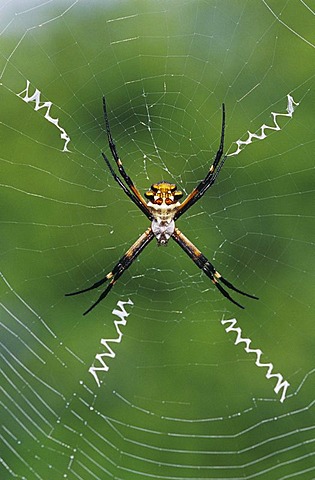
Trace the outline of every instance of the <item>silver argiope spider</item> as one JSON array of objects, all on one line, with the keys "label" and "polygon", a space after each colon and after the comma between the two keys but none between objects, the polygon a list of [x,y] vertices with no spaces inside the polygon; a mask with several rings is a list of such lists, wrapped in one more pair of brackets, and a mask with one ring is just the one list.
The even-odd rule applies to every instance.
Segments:
[{"label": "silver argiope spider", "polygon": [[103,109],[109,148],[118,168],[121,178],[116,174],[105,154],[101,153],[113,177],[125,193],[148,218],[151,222],[151,226],[146,230],[121,258],[111,271],[103,278],[87,288],[65,295],[70,296],[80,294],[99,287],[109,280],[109,284],[96,301],[84,314],[88,313],[105,298],[118,279],[155,236],[158,245],[166,245],[171,237],[182,248],[201,270],[208,276],[219,291],[229,300],[239,307],[244,308],[241,304],[234,300],[221,284],[238,293],[257,300],[257,297],[244,292],[235,287],[218,272],[212,264],[184,235],[175,225],[175,221],[203,196],[206,191],[213,185],[226,159],[223,155],[225,123],[225,106],[222,104],[222,121],[220,145],[213,162],[206,176],[185,199],[182,203],[178,202],[184,194],[178,190],[176,185],[163,181],[153,184],[145,194],[146,202],[125,170],[117,152],[111,133],[106,107],[105,97],[103,97]]}]

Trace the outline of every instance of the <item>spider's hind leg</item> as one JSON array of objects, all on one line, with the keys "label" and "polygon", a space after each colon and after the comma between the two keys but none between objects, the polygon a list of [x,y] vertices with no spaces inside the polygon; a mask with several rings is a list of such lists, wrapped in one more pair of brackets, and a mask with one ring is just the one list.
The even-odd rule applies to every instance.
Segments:
[{"label": "spider's hind leg", "polygon": [[206,259],[206,260],[202,268],[202,269],[207,276],[211,279],[213,283],[223,296],[224,296],[239,307],[243,309],[245,308],[242,305],[233,299],[230,295],[222,286],[219,281],[225,285],[232,290],[244,296],[254,299],[258,299],[258,297],[247,293],[237,288],[230,282],[225,279],[220,273],[216,271],[212,264]]},{"label": "spider's hind leg", "polygon": [[[115,282],[114,273],[114,269],[110,272],[104,277],[100,280],[95,283],[91,286],[81,290],[70,293],[65,294],[65,296],[73,296],[78,295],[97,288],[99,287],[106,282],[106,281],[111,279],[110,283],[103,293],[101,295],[99,298],[84,314],[85,315],[93,308],[103,299],[104,299],[111,289]],[[118,263],[115,268],[118,268]]]},{"label": "spider's hind leg", "polygon": [[214,275],[214,276],[229,288],[242,295],[246,296],[250,298],[257,299],[258,301],[258,297],[254,295],[249,294],[237,288],[231,283],[223,277],[216,271]]},{"label": "spider's hind leg", "polygon": [[71,296],[83,293],[97,288],[103,284],[108,280],[110,280],[110,282],[106,289],[102,292],[98,299],[92,305],[89,309],[84,312],[84,316],[88,313],[105,298],[112,288],[116,282],[124,272],[131,265],[135,259],[143,250],[154,237],[154,236],[150,226],[138,239],[127,251],[121,258],[118,262],[114,267],[113,270],[100,280],[89,287],[85,289],[65,295],[67,296]]},{"label": "spider's hind leg", "polygon": [[217,272],[213,265],[176,227],[172,237],[181,247],[201,270],[210,278],[212,282],[222,295],[226,297],[230,301],[239,307],[243,309],[245,308],[242,305],[232,298],[230,294],[223,287],[220,282],[232,290],[238,293],[243,295],[254,299],[258,299],[258,297],[244,292],[235,287],[228,281]]}]

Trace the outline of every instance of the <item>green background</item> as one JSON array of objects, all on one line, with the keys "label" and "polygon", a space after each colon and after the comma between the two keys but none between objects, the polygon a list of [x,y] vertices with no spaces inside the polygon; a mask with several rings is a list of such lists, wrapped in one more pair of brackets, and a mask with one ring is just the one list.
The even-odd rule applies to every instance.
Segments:
[{"label": "green background", "polygon": [[[54,479],[133,478],[314,478],[314,287],[314,90],[314,17],[301,2],[173,1],[61,2],[35,3],[28,10],[13,3],[4,10],[1,40],[1,270],[3,406],[2,423],[3,458],[1,478]],[[273,125],[271,112],[286,113],[289,92],[299,104],[292,118],[278,117],[280,132],[267,131],[267,138],[247,146],[239,156],[229,156],[215,186],[178,221],[178,226],[228,280],[243,290],[258,295],[259,302],[234,295],[247,309],[239,310],[222,297],[174,242],[158,249],[154,240],[114,287],[109,296],[85,318],[81,315],[101,293],[96,291],[68,299],[63,294],[90,285],[105,275],[148,225],[148,220],[127,198],[107,170],[100,153],[103,149],[109,155],[102,113],[102,95],[106,95],[113,136],[126,169],[141,192],[160,179],[174,182],[187,194],[205,175],[219,144],[222,101],[227,106],[226,153],[234,152],[236,139],[246,139],[248,130],[258,133],[262,124]],[[121,344],[111,344],[117,357],[108,360],[109,372],[99,374],[103,385],[99,389],[88,371],[96,354],[105,352],[99,340],[117,338],[112,311],[119,300],[132,300]],[[262,362],[271,364],[290,384],[284,404],[273,390],[277,379],[266,380],[267,368],[257,368],[255,354],[246,354],[244,344],[234,345],[236,333],[226,333],[220,320],[235,317],[244,337],[263,351]],[[18,95],[30,80],[30,94],[39,89],[42,101],[52,101],[51,115],[70,136],[69,153],[64,153],[59,131],[44,118],[45,109],[34,111],[35,103],[24,103]]]}]

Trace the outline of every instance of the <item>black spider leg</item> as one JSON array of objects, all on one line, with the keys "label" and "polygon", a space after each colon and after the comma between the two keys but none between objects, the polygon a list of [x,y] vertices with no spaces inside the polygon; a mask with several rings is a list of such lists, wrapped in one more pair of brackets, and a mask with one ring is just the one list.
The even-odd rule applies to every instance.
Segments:
[{"label": "black spider leg", "polygon": [[105,298],[116,282],[120,277],[129,267],[137,257],[149,243],[154,237],[154,235],[150,226],[128,250],[121,258],[118,262],[114,267],[113,270],[100,280],[95,283],[91,286],[82,290],[67,294],[65,296],[71,296],[76,295],[98,288],[108,280],[110,280],[110,282],[106,289],[104,290],[97,300],[89,309],[85,311],[83,315],[85,315],[88,313]]},{"label": "black spider leg", "polygon": [[143,206],[142,211],[146,210],[147,211],[146,215],[148,216],[150,213],[146,203],[144,199],[139,191],[135,186],[133,182],[126,172],[120,159],[111,133],[107,112],[105,96],[103,96],[103,109],[107,135],[108,141],[109,146],[113,157],[115,161],[118,168],[120,174],[125,181],[127,185],[133,193],[134,195]]},{"label": "black spider leg", "polygon": [[214,160],[206,176],[185,199],[180,206],[174,218],[174,220],[178,219],[185,212],[204,195],[204,194],[214,183],[226,159],[226,155],[222,158],[224,146],[225,124],[225,106],[226,105],[222,104],[222,122],[220,144]]},{"label": "black spider leg", "polygon": [[150,220],[152,220],[152,215],[147,208],[144,207],[144,206],[134,194],[129,190],[127,188],[125,185],[115,172],[112,167],[108,159],[105,154],[101,152],[104,159],[112,175],[115,180],[127,195]]},{"label": "black spider leg", "polygon": [[209,260],[181,233],[179,229],[175,228],[174,232],[172,235],[172,237],[188,255],[201,270],[208,276],[219,291],[223,295],[229,300],[240,308],[244,309],[244,307],[232,298],[229,293],[225,290],[219,282],[221,282],[229,288],[240,294],[254,299],[258,299],[258,297],[251,295],[240,290],[232,285],[232,284],[219,274]]}]

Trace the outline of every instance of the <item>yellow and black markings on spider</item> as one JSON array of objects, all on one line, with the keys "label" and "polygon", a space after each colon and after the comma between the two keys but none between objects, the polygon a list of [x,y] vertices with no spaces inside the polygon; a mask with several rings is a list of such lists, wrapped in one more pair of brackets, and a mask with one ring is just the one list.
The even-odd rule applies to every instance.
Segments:
[{"label": "yellow and black markings on spider", "polygon": [[212,165],[205,177],[184,200],[180,203],[183,193],[177,189],[177,185],[163,181],[152,184],[151,189],[145,192],[146,201],[127,174],[119,157],[111,133],[106,107],[105,99],[103,96],[103,109],[109,148],[117,166],[120,176],[117,175],[105,154],[101,153],[113,177],[125,193],[151,221],[151,225],[125,253],[111,271],[103,278],[85,289],[68,294],[67,296],[80,294],[99,287],[109,280],[109,284],[96,301],[84,314],[89,312],[105,298],[118,279],[155,236],[158,245],[166,245],[171,238],[180,246],[201,270],[208,276],[219,291],[229,300],[241,308],[245,308],[234,300],[221,284],[238,293],[257,300],[257,297],[246,293],[238,289],[218,273],[212,264],[180,231],[175,225],[175,221],[203,196],[206,191],[213,185],[226,159],[223,154],[225,123],[225,106],[222,104],[222,123],[220,144]]}]

